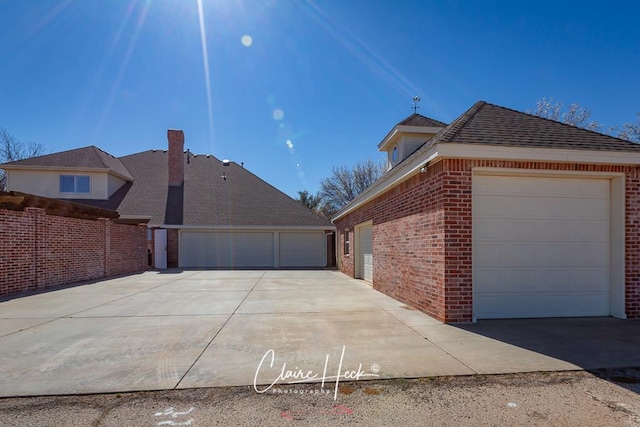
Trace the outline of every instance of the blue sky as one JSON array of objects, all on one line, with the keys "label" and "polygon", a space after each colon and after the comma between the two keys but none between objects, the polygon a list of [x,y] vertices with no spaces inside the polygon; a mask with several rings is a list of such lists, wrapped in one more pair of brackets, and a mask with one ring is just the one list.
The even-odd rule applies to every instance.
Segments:
[{"label": "blue sky", "polygon": [[375,146],[395,124],[411,114],[412,96],[421,95],[420,113],[449,123],[479,99],[523,111],[533,107],[538,99],[548,96],[565,103],[577,102],[592,109],[592,118],[611,125],[633,120],[640,107],[640,2],[513,1],[239,0],[201,0],[201,16],[198,0],[0,0],[0,125],[21,140],[39,142],[52,152],[92,145],[118,156],[166,146],[166,129],[184,129],[187,149],[245,163],[246,168],[293,197],[301,189],[317,191],[320,179],[329,175],[333,165],[350,165],[368,158],[381,158]]}]

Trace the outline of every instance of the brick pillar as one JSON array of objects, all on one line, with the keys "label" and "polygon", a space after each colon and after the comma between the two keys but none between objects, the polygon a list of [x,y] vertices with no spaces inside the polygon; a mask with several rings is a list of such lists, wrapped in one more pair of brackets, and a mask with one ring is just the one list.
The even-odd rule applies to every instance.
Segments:
[{"label": "brick pillar", "polygon": [[111,240],[110,231],[111,220],[104,218],[99,218],[99,221],[102,225],[104,231],[103,236],[103,272],[102,277],[109,277],[111,274],[111,259],[110,250]]},{"label": "brick pillar", "polygon": [[43,223],[44,223],[43,218],[45,214],[45,210],[41,208],[27,207],[24,212],[32,218],[32,245],[33,250],[31,271],[31,283],[29,287],[36,290],[39,289],[44,288],[46,284],[44,279],[46,272],[41,271],[40,258],[42,245],[41,238]]}]

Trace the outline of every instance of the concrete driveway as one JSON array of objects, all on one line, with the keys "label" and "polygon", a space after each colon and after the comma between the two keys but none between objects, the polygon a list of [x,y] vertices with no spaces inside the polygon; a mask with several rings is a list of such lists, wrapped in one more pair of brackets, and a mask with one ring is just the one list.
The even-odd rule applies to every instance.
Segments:
[{"label": "concrete driveway", "polygon": [[443,324],[372,289],[369,284],[332,271],[166,271],[119,278],[0,301],[0,396],[16,396],[131,391],[258,384],[261,391],[294,380],[345,380],[568,370],[587,368],[640,366],[640,322],[611,319],[558,319],[481,322],[477,324],[453,326]]}]

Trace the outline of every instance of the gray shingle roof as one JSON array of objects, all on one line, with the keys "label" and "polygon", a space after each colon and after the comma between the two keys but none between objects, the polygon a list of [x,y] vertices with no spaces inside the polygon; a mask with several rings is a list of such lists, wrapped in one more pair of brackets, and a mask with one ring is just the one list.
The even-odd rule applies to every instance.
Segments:
[{"label": "gray shingle roof", "polygon": [[12,166],[55,167],[89,168],[94,169],[107,169],[129,180],[133,179],[129,172],[124,166],[119,159],[94,146],[80,148],[21,160],[5,164]]},{"label": "gray shingle roof", "polygon": [[479,101],[442,131],[427,142],[427,146],[432,146],[438,143],[454,143],[496,145],[520,147],[555,148],[567,149],[588,150],[640,151],[640,145],[617,138],[510,109],[481,101]]},{"label": "gray shingle roof", "polygon": [[[168,188],[168,152],[159,150],[144,152],[119,158],[121,162],[132,173],[133,181],[127,188],[120,189],[107,201],[83,200],[84,203],[116,210],[122,215],[153,216],[149,224],[178,224],[200,226],[317,226],[331,228],[332,224],[239,165],[232,163],[228,166],[223,166],[222,162],[214,156],[190,155],[190,160],[184,164],[185,178],[183,187]],[[227,179],[222,178],[224,172]]]},{"label": "gray shingle roof", "polygon": [[415,113],[414,113],[396,125],[397,126],[411,126],[434,127],[443,127],[447,126],[447,124],[431,118]]}]

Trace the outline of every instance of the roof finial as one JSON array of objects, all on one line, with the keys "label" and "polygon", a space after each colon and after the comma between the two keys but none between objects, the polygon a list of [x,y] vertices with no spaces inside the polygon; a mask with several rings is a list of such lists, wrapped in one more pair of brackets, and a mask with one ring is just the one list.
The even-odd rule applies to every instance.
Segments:
[{"label": "roof finial", "polygon": [[413,99],[413,104],[414,104],[412,108],[413,108],[414,114],[418,113],[417,112],[417,109],[421,107],[418,104],[421,100],[420,96],[414,96]]}]

